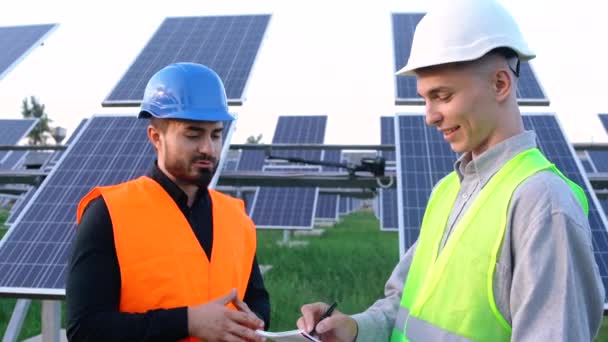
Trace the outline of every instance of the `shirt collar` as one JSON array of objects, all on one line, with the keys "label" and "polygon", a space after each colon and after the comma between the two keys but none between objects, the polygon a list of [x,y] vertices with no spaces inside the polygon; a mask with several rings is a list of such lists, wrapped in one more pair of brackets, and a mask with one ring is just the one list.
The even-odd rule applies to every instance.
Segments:
[{"label": "shirt collar", "polygon": [[[157,161],[155,161],[153,166],[150,169],[147,174],[147,176],[159,183],[163,188],[178,205],[181,209],[188,208],[188,200],[187,196],[184,191],[167,176],[158,166]],[[209,191],[205,188],[199,188],[196,194],[193,204],[199,201],[200,198],[205,195]]]},{"label": "shirt collar", "polygon": [[482,185],[484,184],[499,170],[510,160],[517,155],[526,150],[537,147],[536,140],[536,134],[532,131],[525,131],[501,142],[493,146],[474,159],[471,152],[464,153],[454,164],[454,168],[462,182],[465,177],[476,177]]}]

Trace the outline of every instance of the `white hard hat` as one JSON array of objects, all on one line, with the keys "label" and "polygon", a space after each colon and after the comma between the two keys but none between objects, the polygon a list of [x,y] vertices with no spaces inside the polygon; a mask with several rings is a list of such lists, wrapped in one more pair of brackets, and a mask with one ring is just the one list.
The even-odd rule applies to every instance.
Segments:
[{"label": "white hard hat", "polygon": [[417,26],[414,34],[411,51],[407,65],[397,72],[397,76],[413,75],[416,69],[448,63],[470,61],[480,58],[492,50],[503,47],[512,49],[518,56],[521,61],[528,61],[536,56],[528,47],[515,21],[505,8],[494,0],[440,0],[435,2]]}]

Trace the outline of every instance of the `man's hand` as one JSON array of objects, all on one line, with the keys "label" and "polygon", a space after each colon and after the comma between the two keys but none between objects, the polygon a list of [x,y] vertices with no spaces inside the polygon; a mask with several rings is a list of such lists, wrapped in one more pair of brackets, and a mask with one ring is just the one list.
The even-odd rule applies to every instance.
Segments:
[{"label": "man's hand", "polygon": [[[357,335],[358,329],[356,321],[350,317],[336,310],[331,316],[318,323],[316,327],[317,336],[324,342],[350,342],[354,341]],[[302,316],[297,322],[298,328],[306,332],[310,332],[319,318],[329,307],[329,304],[318,302],[311,304],[307,304],[301,307]]]},{"label": "man's hand", "polygon": [[[208,342],[221,341],[231,342],[232,341],[254,341],[261,342],[266,340],[255,333],[255,329],[262,329],[265,323],[257,317],[237,296],[237,292],[234,288],[230,293],[220,298],[204,304],[192,307],[188,307],[188,330],[190,335],[201,339]],[[230,303],[234,304],[240,311],[231,310],[225,306]]]}]

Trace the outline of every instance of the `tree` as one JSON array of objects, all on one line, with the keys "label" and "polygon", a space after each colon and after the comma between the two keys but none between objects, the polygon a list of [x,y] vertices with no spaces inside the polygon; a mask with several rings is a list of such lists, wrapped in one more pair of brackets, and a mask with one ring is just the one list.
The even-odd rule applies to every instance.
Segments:
[{"label": "tree", "polygon": [[45,112],[45,105],[38,102],[38,101],[34,96],[30,96],[29,101],[27,97],[23,99],[22,106],[22,116],[25,118],[32,118],[39,119],[38,123],[31,131],[28,136],[30,145],[39,145],[46,144],[47,139],[52,133],[49,125],[52,120],[48,118],[48,116]]},{"label": "tree", "polygon": [[246,141],[247,144],[260,144],[263,136],[262,134],[259,134],[257,137],[252,135],[253,136],[249,136]]}]

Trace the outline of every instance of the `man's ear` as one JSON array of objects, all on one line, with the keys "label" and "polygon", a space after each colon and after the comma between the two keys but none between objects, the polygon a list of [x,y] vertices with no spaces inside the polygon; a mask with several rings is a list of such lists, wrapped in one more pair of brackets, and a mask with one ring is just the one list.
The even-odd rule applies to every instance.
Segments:
[{"label": "man's ear", "polygon": [[149,140],[158,152],[159,148],[160,150],[161,138],[162,132],[157,128],[150,124],[147,129],[147,135]]},{"label": "man's ear", "polygon": [[498,102],[504,102],[510,95],[513,90],[514,92],[514,81],[513,76],[507,69],[499,68],[495,73],[492,81],[493,85],[493,89],[495,97]]}]

